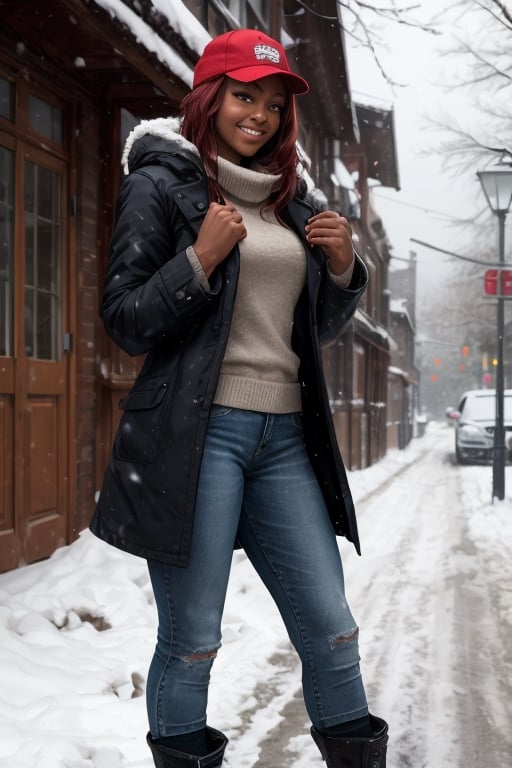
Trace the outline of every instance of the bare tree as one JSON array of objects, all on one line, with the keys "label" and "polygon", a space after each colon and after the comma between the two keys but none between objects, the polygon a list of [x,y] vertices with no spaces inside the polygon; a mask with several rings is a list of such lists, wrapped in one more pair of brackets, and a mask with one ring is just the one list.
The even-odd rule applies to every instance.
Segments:
[{"label": "bare tree", "polygon": [[444,86],[451,94],[455,91],[464,93],[469,110],[476,118],[470,126],[454,115],[437,122],[437,126],[450,133],[450,138],[444,142],[441,148],[447,159],[447,165],[461,169],[474,168],[501,157],[512,159],[512,135],[510,129],[512,118],[512,12],[502,0],[452,0],[437,18],[438,25],[449,24],[457,44],[446,49],[443,54],[452,61],[451,74]]}]

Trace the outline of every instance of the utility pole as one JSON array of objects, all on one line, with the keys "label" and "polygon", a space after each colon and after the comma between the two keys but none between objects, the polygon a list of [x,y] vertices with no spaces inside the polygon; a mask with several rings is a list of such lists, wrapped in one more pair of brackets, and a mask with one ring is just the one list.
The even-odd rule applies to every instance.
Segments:
[{"label": "utility pole", "polygon": [[[506,453],[504,418],[504,302],[500,285],[500,293],[497,297],[497,361],[495,394],[496,398],[496,414],[494,438],[493,471],[493,481],[492,498],[496,497],[500,500],[505,499],[505,475]],[[505,265],[504,243],[506,211],[497,211],[499,227],[499,263]]]}]

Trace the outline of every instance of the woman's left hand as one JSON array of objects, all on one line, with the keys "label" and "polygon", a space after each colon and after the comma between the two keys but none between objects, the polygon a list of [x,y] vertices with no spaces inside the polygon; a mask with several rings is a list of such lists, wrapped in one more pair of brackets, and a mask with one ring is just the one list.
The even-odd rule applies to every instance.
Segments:
[{"label": "woman's left hand", "polygon": [[347,271],[354,259],[354,254],[352,240],[352,228],[347,219],[332,211],[323,211],[310,218],[306,227],[306,238],[311,245],[317,245],[323,248],[328,258],[330,271],[335,275],[340,275]]}]

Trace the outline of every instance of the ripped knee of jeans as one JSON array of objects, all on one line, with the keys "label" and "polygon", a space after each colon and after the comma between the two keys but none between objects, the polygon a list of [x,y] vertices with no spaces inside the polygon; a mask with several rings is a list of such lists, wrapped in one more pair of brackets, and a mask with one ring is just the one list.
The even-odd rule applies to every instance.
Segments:
[{"label": "ripped knee of jeans", "polygon": [[347,632],[335,635],[329,637],[329,641],[331,649],[333,650],[337,647],[358,640],[359,632],[359,627],[356,626],[348,631]]},{"label": "ripped knee of jeans", "polygon": [[213,662],[217,655],[217,648],[206,650],[202,650],[191,653],[182,657],[183,661],[188,664],[192,664],[206,661]]}]

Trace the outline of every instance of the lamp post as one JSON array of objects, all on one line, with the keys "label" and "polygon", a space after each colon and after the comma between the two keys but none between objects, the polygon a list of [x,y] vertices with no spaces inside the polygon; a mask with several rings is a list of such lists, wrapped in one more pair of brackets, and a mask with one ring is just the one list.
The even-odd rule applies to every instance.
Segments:
[{"label": "lamp post", "polygon": [[[505,467],[506,453],[504,419],[504,386],[503,355],[504,325],[504,300],[501,288],[501,280],[498,278],[497,303],[497,360],[495,394],[496,401],[495,412],[495,425],[493,451],[493,471],[492,498],[496,497],[502,501],[505,496]],[[505,265],[504,241],[505,235],[505,220],[512,202],[512,169],[510,165],[499,164],[490,169],[477,172],[484,193],[490,209],[498,216],[499,234],[499,266]]]}]

